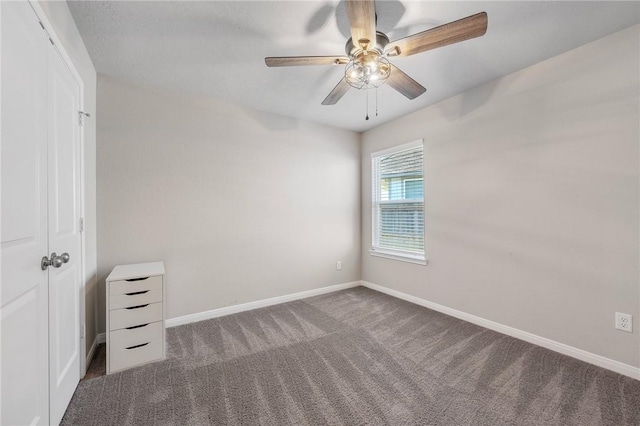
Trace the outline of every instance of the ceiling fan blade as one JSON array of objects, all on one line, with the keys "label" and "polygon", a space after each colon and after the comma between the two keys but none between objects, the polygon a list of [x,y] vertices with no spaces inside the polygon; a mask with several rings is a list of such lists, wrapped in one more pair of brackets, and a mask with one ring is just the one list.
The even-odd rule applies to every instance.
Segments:
[{"label": "ceiling fan blade", "polygon": [[321,105],[333,105],[337,103],[349,89],[351,86],[347,82],[344,76],[340,81],[323,101]]},{"label": "ceiling fan blade", "polygon": [[486,12],[483,12],[455,21],[400,39],[389,44],[386,50],[390,56],[408,56],[429,50],[445,46],[466,40],[484,35],[486,33],[488,20]]},{"label": "ceiling fan blade", "polygon": [[350,25],[352,40],[354,45],[365,49],[369,46],[375,45],[376,41],[375,4],[374,0],[345,0],[347,14]]},{"label": "ceiling fan blade", "polygon": [[392,64],[391,67],[391,73],[386,83],[393,88],[409,99],[413,99],[426,92],[426,88],[425,88],[402,71]]},{"label": "ceiling fan blade", "polygon": [[300,56],[298,57],[269,57],[265,58],[265,62],[268,67],[297,66],[318,65],[336,65],[349,63],[349,58],[345,56]]}]

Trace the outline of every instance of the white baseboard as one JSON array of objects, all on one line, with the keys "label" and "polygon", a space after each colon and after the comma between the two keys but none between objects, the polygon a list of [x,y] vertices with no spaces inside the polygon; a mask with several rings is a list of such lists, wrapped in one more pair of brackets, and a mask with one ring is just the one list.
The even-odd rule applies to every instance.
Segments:
[{"label": "white baseboard", "polygon": [[165,320],[165,326],[168,328],[209,319],[274,305],[328,293],[355,287],[362,285],[360,281],[352,282],[334,285],[297,293],[251,302],[220,308],[193,314],[178,317]]},{"label": "white baseboard", "polygon": [[85,374],[91,364],[92,361],[96,351],[97,345],[98,347],[97,337],[96,337],[93,342],[91,347],[88,352],[86,357],[85,368]]},{"label": "white baseboard", "polygon": [[98,345],[102,343],[105,343],[106,338],[106,334],[104,333],[100,333],[96,335],[96,336],[88,353],[87,354],[85,366],[85,370],[88,369],[95,355],[96,350]]},{"label": "white baseboard", "polygon": [[395,290],[365,281],[362,281],[362,285],[366,287],[392,296],[460,319],[510,336],[560,353],[580,360],[624,375],[640,381],[640,368],[636,367],[579,349],[553,340],[492,321],[432,302]]}]

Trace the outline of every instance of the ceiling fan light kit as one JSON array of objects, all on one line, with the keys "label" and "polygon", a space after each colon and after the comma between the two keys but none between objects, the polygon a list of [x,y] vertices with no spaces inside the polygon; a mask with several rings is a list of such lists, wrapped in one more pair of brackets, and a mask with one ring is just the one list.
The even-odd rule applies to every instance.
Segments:
[{"label": "ceiling fan light kit", "polygon": [[345,78],[348,84],[357,89],[367,89],[376,88],[382,85],[389,78],[391,71],[391,65],[384,53],[384,49],[389,42],[388,36],[380,32],[376,32],[376,42],[373,46],[369,40],[360,39],[358,45],[354,44],[351,37],[347,42],[345,50],[350,59],[345,68]]},{"label": "ceiling fan light kit", "polygon": [[269,57],[264,59],[268,67],[312,65],[345,65],[345,75],[324,100],[321,105],[335,105],[350,87],[358,89],[370,89],[379,87],[385,83],[409,99],[414,99],[427,91],[424,87],[392,64],[387,58],[399,56],[408,56],[484,35],[487,29],[488,19],[485,11],[391,42],[385,34],[376,30],[375,0],[345,0],[346,9],[350,25],[351,36],[346,43],[345,56]]},{"label": "ceiling fan light kit", "polygon": [[376,88],[383,84],[389,78],[391,71],[391,66],[389,62],[386,58],[380,56],[364,55],[362,58],[354,59],[349,62],[345,69],[345,79],[349,85],[357,89],[365,89]]}]

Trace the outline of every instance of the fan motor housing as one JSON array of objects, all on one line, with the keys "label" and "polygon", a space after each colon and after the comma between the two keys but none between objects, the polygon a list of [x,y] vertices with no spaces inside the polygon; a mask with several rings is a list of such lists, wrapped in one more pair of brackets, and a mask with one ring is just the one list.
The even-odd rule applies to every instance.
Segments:
[{"label": "fan motor housing", "polygon": [[[389,42],[389,38],[382,32],[376,31],[376,44],[367,46],[367,52],[376,52],[380,55],[382,55],[386,46]],[[352,38],[349,38],[346,44],[345,49],[346,54],[352,59],[356,58],[364,51],[361,46],[354,44]]]}]

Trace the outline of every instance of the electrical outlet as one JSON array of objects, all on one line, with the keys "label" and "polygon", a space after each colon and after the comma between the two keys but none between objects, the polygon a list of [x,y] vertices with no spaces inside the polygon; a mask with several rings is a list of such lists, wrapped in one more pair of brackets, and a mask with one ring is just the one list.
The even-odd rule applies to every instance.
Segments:
[{"label": "electrical outlet", "polygon": [[615,327],[616,329],[628,332],[632,332],[633,328],[632,315],[616,312],[615,315]]},{"label": "electrical outlet", "polygon": [[342,268],[342,266],[341,261],[337,261],[336,264],[336,270],[341,270]]}]

